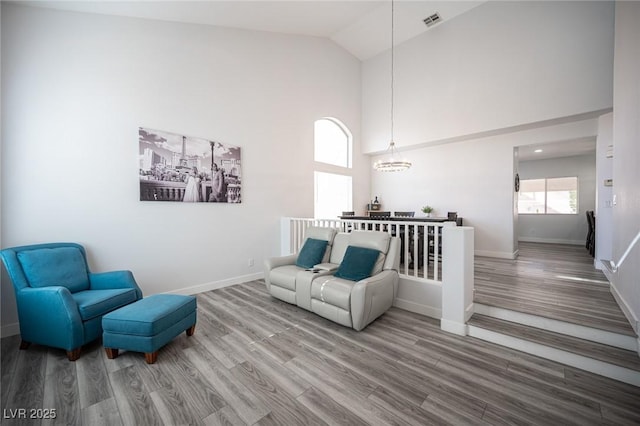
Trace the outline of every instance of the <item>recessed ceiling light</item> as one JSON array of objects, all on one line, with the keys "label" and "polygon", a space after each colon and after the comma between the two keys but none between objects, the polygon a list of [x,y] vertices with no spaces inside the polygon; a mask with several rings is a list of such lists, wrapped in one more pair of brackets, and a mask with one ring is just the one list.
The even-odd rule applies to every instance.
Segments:
[{"label": "recessed ceiling light", "polygon": [[540,149],[536,149],[535,151],[534,149],[534,153],[540,153],[544,150]]}]

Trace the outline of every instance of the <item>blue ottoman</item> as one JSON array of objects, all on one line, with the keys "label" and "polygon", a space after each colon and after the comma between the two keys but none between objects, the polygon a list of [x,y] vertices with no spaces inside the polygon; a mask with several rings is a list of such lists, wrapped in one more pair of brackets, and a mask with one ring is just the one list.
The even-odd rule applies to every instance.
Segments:
[{"label": "blue ottoman", "polygon": [[119,349],[145,353],[145,359],[148,364],[153,364],[157,359],[157,351],[183,331],[189,336],[193,335],[195,329],[197,304],[195,296],[189,296],[169,294],[158,294],[144,298],[104,315],[102,319],[103,335],[103,344],[109,359],[117,358]]}]

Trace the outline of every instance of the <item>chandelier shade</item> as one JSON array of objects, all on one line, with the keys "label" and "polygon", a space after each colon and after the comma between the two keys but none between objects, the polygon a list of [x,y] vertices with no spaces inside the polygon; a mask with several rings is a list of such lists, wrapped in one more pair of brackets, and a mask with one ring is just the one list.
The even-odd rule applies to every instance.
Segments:
[{"label": "chandelier shade", "polygon": [[386,153],[387,159],[376,161],[372,167],[377,171],[392,172],[408,170],[412,164],[406,160],[396,160],[397,154],[394,141],[394,60],[394,1],[392,0],[391,3],[391,112],[390,117],[391,121],[390,142]]}]

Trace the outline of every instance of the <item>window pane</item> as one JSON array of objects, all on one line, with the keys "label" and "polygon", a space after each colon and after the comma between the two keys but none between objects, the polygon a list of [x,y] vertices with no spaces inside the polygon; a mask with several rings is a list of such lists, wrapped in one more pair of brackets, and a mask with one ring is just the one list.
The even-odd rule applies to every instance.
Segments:
[{"label": "window pane", "polygon": [[577,190],[578,182],[577,177],[565,177],[561,178],[533,179],[521,181],[520,191],[518,194],[518,213],[525,214],[577,214],[578,210]]},{"label": "window pane", "polygon": [[518,213],[527,214],[545,214],[545,179],[532,179],[530,180],[522,180],[520,184],[520,190],[518,194]]},{"label": "window pane", "polygon": [[352,211],[352,177],[350,176],[319,172],[315,172],[315,201],[314,216],[318,219],[335,219],[342,214],[342,211]]},{"label": "window pane", "polygon": [[577,177],[568,177],[566,178],[559,178],[547,179],[547,213],[552,214],[577,214]]},{"label": "window pane", "polygon": [[522,180],[520,186],[520,190],[526,192],[545,192],[545,179],[528,179],[526,180]]},{"label": "window pane", "polygon": [[551,178],[547,179],[547,191],[568,191],[577,190],[577,177],[566,177],[562,178]]},{"label": "window pane", "polygon": [[314,157],[315,161],[331,164],[343,167],[351,167],[350,160],[350,139],[348,134],[339,124],[332,120],[326,119],[316,120],[314,127],[314,139],[315,153]]}]

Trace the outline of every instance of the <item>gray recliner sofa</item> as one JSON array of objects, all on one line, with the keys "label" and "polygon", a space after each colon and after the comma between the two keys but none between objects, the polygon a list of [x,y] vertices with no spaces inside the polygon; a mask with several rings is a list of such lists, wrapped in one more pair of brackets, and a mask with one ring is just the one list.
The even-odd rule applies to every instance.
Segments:
[{"label": "gray recliner sofa", "polygon": [[[264,263],[265,281],[267,288],[272,296],[305,309],[340,324],[360,331],[391,307],[397,292],[400,255],[400,239],[383,232],[369,231],[355,231],[348,233],[337,233],[334,228],[310,227],[305,231],[305,239],[312,238],[328,241],[322,264],[324,269],[296,267],[297,254],[267,259]],[[334,276],[342,263],[349,246],[378,250],[379,253],[369,277],[356,281]]]}]

